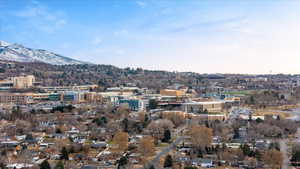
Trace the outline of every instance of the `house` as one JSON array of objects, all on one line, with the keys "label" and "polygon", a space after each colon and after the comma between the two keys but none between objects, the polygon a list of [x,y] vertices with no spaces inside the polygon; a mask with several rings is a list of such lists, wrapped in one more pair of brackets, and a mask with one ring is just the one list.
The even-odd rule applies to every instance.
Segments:
[{"label": "house", "polygon": [[15,141],[3,141],[1,142],[0,143],[0,147],[5,147],[10,148],[18,146],[20,143],[21,142]]},{"label": "house", "polygon": [[97,148],[95,149],[101,148],[105,148],[109,145],[105,142],[101,142],[99,141],[97,142],[93,141],[92,145],[91,143],[91,148]]},{"label": "house", "polygon": [[76,134],[79,134],[80,131],[76,128],[74,127],[72,127],[71,130],[70,130],[66,132],[70,135]]},{"label": "house", "polygon": [[6,167],[9,169],[16,169],[29,168],[33,167],[33,164],[21,163],[14,163],[12,164],[8,164]]},{"label": "house", "polygon": [[98,169],[101,168],[93,165],[92,165],[85,165],[80,168],[82,169]]},{"label": "house", "polygon": [[255,149],[262,150],[268,149],[270,144],[270,141],[262,140],[257,140],[255,143]]},{"label": "house", "polygon": [[200,165],[202,167],[208,168],[213,167],[213,161],[210,159],[202,159]]},{"label": "house", "polygon": [[198,158],[194,158],[196,159],[192,159],[192,165],[197,166],[203,167],[205,168],[209,168],[213,167],[213,161],[210,159]]},{"label": "house", "polygon": [[68,137],[64,134],[60,133],[55,133],[49,136],[56,139],[65,139]]}]

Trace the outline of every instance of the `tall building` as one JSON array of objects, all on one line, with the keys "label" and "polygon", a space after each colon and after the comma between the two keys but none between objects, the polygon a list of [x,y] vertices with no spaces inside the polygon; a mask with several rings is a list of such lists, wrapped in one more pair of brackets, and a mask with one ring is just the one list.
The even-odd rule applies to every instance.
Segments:
[{"label": "tall building", "polygon": [[7,87],[11,88],[11,87],[20,89],[21,88],[29,88],[34,86],[35,81],[35,77],[32,75],[25,75],[23,76],[11,77],[4,80],[0,80],[0,87]]},{"label": "tall building", "polygon": [[13,87],[16,88],[29,88],[34,86],[35,78],[33,75],[28,75],[24,76],[12,77],[11,79],[13,83]]}]

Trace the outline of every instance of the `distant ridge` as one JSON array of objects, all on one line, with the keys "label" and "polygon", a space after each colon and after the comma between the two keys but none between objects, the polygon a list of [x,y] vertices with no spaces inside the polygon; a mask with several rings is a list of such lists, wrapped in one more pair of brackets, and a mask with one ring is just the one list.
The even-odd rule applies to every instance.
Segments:
[{"label": "distant ridge", "polygon": [[19,44],[13,44],[3,41],[0,40],[0,60],[14,61],[21,62],[42,62],[55,65],[59,65],[78,64],[87,64],[89,63],[85,62],[66,57],[58,54],[41,49],[35,49],[29,48]]}]

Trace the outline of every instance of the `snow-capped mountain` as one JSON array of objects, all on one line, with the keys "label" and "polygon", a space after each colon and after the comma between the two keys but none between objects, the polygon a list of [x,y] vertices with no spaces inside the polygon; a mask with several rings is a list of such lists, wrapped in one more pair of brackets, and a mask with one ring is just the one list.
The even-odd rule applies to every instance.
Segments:
[{"label": "snow-capped mountain", "polygon": [[19,44],[12,44],[2,41],[0,41],[0,60],[14,61],[21,62],[42,62],[51,64],[55,65],[76,64],[86,64],[86,62],[84,62],[73,59],[56,54],[55,53],[40,49],[33,49],[25,47]]}]

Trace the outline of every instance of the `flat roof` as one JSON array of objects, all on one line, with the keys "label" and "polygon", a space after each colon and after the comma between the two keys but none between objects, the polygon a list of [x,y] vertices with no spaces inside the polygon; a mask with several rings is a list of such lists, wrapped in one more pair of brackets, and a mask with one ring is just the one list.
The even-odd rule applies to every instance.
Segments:
[{"label": "flat roof", "polygon": [[207,102],[194,102],[182,103],[185,105],[200,105],[215,104],[221,104],[226,102],[224,101],[209,101]]}]

